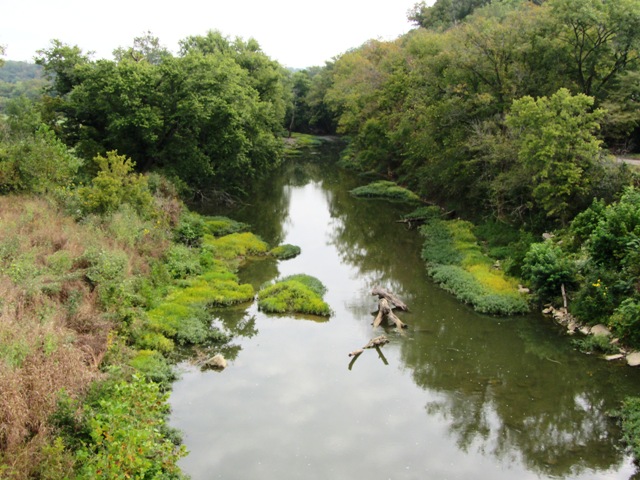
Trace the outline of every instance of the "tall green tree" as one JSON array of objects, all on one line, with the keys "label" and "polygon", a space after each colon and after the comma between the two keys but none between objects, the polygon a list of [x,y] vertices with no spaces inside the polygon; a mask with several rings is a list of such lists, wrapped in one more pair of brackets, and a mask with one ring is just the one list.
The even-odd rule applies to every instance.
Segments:
[{"label": "tall green tree", "polygon": [[592,110],[594,99],[583,94],[573,95],[566,89],[561,89],[550,97],[533,98],[528,96],[514,101],[510,112],[506,118],[506,124],[513,134],[518,158],[532,174],[533,196],[535,201],[548,217],[556,218],[564,225],[576,212],[576,208],[584,205],[585,195],[589,192],[592,179],[590,173],[599,158],[602,141],[595,136],[604,113],[601,109]]}]

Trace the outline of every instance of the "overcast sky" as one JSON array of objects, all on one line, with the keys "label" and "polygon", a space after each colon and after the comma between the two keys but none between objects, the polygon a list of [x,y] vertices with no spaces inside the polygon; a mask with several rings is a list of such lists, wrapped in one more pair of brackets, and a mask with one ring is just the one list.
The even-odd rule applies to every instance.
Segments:
[{"label": "overcast sky", "polygon": [[178,41],[190,35],[204,35],[209,30],[217,30],[230,37],[255,38],[267,55],[288,67],[298,68],[319,65],[351,48],[357,47],[369,39],[393,40],[413,27],[407,20],[407,13],[418,0],[315,0],[185,0],[170,2],[143,0],[114,0],[99,2],[83,0],[5,0],[0,8],[0,45],[7,46],[5,59],[33,61],[36,50],[49,47],[51,39],[57,39],[67,44],[79,46],[84,52],[94,51],[94,59],[111,57],[114,48],[131,46],[134,38],[149,31],[160,39],[162,45],[175,53],[178,47]]}]

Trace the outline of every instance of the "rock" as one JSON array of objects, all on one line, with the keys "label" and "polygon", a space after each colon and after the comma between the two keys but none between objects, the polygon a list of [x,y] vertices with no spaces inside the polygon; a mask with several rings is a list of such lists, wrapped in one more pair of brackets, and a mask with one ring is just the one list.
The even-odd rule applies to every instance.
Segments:
[{"label": "rock", "polygon": [[595,336],[603,336],[607,337],[611,335],[611,333],[609,329],[605,326],[601,324],[597,324],[591,328],[590,333]]},{"label": "rock", "polygon": [[604,356],[605,360],[610,361],[617,360],[622,358],[625,356],[622,354],[611,354],[613,355],[608,355]]},{"label": "rock", "polygon": [[575,321],[571,320],[570,320],[567,325],[567,329],[570,334],[573,334],[578,327],[578,325]]},{"label": "rock", "polygon": [[542,313],[546,315],[549,315],[553,313],[554,309],[552,306],[550,306],[542,310]]},{"label": "rock", "polygon": [[225,358],[220,354],[216,354],[205,362],[205,366],[206,365],[215,369],[223,370],[227,366],[227,362]]},{"label": "rock", "polygon": [[590,332],[590,328],[585,326],[581,326],[579,330],[583,335],[588,335]]},{"label": "rock", "polygon": [[555,237],[556,236],[552,233],[548,233],[546,232],[542,234],[542,238],[545,240],[551,239]]},{"label": "rock", "polygon": [[632,352],[626,356],[626,360],[628,365],[631,366],[636,366],[640,365],[640,352]]},{"label": "rock", "polygon": [[[518,292],[521,293],[528,294],[530,293],[530,289],[519,284],[518,287]],[[544,314],[544,311],[543,312]]]}]

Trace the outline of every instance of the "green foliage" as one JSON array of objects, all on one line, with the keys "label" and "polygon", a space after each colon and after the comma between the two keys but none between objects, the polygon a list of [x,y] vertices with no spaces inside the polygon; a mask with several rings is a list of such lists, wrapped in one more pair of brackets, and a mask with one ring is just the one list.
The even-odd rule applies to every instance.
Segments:
[{"label": "green foliage", "polygon": [[595,135],[605,111],[598,109],[592,110],[594,99],[583,94],[572,96],[568,89],[560,89],[550,97],[542,97],[536,100],[530,97],[524,97],[514,101],[510,113],[506,119],[506,124],[514,133],[519,160],[533,173],[533,197],[548,217],[559,218],[564,224],[572,215],[572,206],[583,204],[583,198],[590,188],[591,177],[589,173],[599,154],[601,142]]},{"label": "green foliage", "polygon": [[269,252],[269,254],[281,260],[291,259],[295,257],[301,253],[300,247],[294,245],[288,244],[284,244],[273,248]]},{"label": "green foliage", "polygon": [[640,458],[640,397],[630,397],[625,399],[619,411],[616,413],[620,420],[622,428],[622,439],[632,450],[635,458]]},{"label": "green foliage", "polygon": [[442,215],[442,211],[439,207],[435,206],[427,206],[423,207],[420,207],[402,217],[403,219],[411,221],[422,221],[428,223],[441,217]]},{"label": "green foliage", "polygon": [[593,353],[612,354],[616,353],[620,350],[616,345],[612,345],[609,337],[601,335],[588,335],[582,338],[573,339],[571,342],[574,347],[584,353]]},{"label": "green foliage", "polygon": [[199,246],[201,243],[203,235],[208,228],[208,226],[202,216],[194,212],[187,211],[182,214],[178,224],[174,230],[174,240],[190,247]]},{"label": "green foliage", "polygon": [[6,110],[7,120],[0,120],[0,192],[20,191],[24,192],[43,193],[65,186],[72,181],[82,162],[66,148],[53,131],[43,123],[36,106],[25,98],[21,98],[8,103]]},{"label": "green foliage", "polygon": [[197,251],[184,245],[178,244],[170,246],[165,255],[165,265],[168,272],[172,278],[177,279],[185,278],[192,275],[196,275],[202,273],[202,266],[200,261],[200,257]]},{"label": "green foliage", "polygon": [[141,216],[153,211],[152,206],[153,199],[149,190],[146,178],[133,172],[134,165],[130,159],[123,155],[119,155],[114,151],[110,151],[104,157],[100,155],[96,156],[94,160],[99,169],[98,173],[89,186],[80,187],[77,191],[81,206],[85,213],[91,213],[106,214],[115,212],[122,204],[130,204]]},{"label": "green foliage", "polygon": [[241,222],[222,216],[217,216],[213,217],[206,217],[204,220],[206,232],[216,237],[247,231],[250,227],[248,224]]},{"label": "green foliage", "polygon": [[294,313],[309,314],[321,316],[330,316],[331,312],[330,307],[321,299],[326,289],[319,280],[314,277],[300,274],[288,277],[264,288],[258,294],[258,306],[260,310],[270,313]]},{"label": "green foliage", "polygon": [[502,270],[494,268],[494,261],[483,253],[472,231],[473,224],[460,220],[448,221],[434,220],[420,228],[420,233],[425,239],[421,256],[427,264],[427,272],[441,287],[450,292],[465,303],[469,303],[479,312],[493,314],[520,314],[529,311],[528,301],[518,292],[516,280],[506,276]]},{"label": "green foliage", "polygon": [[527,313],[530,308],[526,300],[514,290],[508,292],[496,293],[479,282],[476,275],[457,265],[439,265],[435,264],[428,268],[429,275],[444,289],[455,295],[461,301],[471,304],[476,311],[483,313],[499,315],[510,315]]},{"label": "green foliage", "polygon": [[387,181],[378,181],[367,185],[355,188],[349,192],[357,197],[381,198],[385,199],[410,202],[418,202],[420,199],[418,195],[403,187],[398,186],[395,182]]},{"label": "green foliage", "polygon": [[135,376],[130,382],[122,382],[108,383],[95,394],[95,398],[85,406],[84,416],[88,430],[89,440],[76,452],[79,478],[182,478],[176,462],[186,454],[185,447],[177,447],[162,435],[169,409],[167,402],[167,395],[162,393],[156,383],[146,381]]},{"label": "green foliage", "polygon": [[217,238],[210,235],[205,235],[203,239],[204,248],[209,250],[218,258],[229,260],[250,255],[261,255],[267,253],[268,249],[268,245],[253,233],[247,232],[242,233],[235,233]]},{"label": "green foliage", "polygon": [[528,252],[525,256],[522,268],[523,276],[530,284],[536,292],[540,299],[544,301],[559,297],[561,293],[561,285],[564,284],[568,289],[575,281],[575,266],[566,255],[559,246],[548,240],[544,242],[532,244]]},{"label": "green foliage", "polygon": [[616,335],[620,337],[624,343],[632,346],[636,348],[640,347],[640,298],[637,296],[633,298],[627,298],[622,301],[610,318],[609,323]]},{"label": "green foliage", "polygon": [[138,372],[143,375],[146,380],[157,383],[165,388],[169,387],[170,383],[177,378],[172,366],[164,356],[157,351],[149,350],[139,350],[136,354],[130,361],[130,365]]}]

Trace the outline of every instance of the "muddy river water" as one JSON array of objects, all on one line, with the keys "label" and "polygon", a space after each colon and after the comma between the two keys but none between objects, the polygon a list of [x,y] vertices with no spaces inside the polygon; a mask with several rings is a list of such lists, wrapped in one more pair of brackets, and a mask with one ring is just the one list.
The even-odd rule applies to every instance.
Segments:
[{"label": "muddy river water", "polygon": [[[305,317],[265,315],[253,304],[215,312],[215,322],[236,335],[224,352],[230,363],[222,373],[183,365],[171,396],[171,424],[182,431],[189,454],[180,465],[193,479],[304,479],[333,480],[361,478],[369,480],[394,479],[635,479],[636,466],[619,441],[620,431],[608,414],[626,395],[640,395],[640,371],[576,352],[563,332],[540,314],[507,318],[479,315],[435,286],[427,277],[420,256],[421,238],[394,221],[411,208],[383,201],[354,199],[347,190],[365,182],[335,167],[321,154],[311,154],[286,166],[252,195],[250,204],[228,215],[251,224],[253,231],[272,245],[289,243],[300,246],[303,252],[292,261],[252,260],[240,273],[242,281],[259,286],[278,277],[303,272],[318,278],[329,288],[325,298],[335,313],[326,321]],[[378,284],[394,292],[408,304],[410,311],[397,314],[410,327],[404,331],[371,327],[378,300],[369,293]],[[391,341],[379,351],[367,350],[352,363],[347,354],[383,332]]]}]

